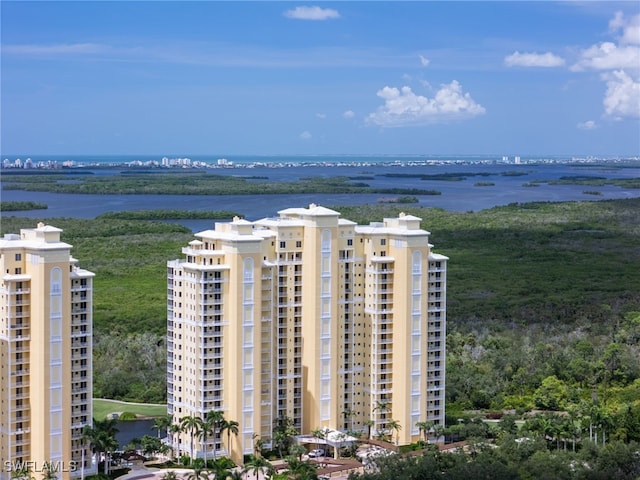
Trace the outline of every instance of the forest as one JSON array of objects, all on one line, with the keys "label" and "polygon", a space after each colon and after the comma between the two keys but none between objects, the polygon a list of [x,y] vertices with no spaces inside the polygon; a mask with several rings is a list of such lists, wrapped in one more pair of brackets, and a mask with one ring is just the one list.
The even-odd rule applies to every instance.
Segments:
[{"label": "forest", "polygon": [[[423,218],[422,227],[430,232],[434,251],[448,256],[447,423],[453,435],[461,420],[480,415],[524,414],[535,410],[598,416],[601,433],[625,441],[640,440],[640,225],[637,219],[640,199],[602,201],[516,204],[475,212],[454,212],[411,205],[386,204],[334,207],[345,218],[364,224],[404,212]],[[96,273],[94,288],[94,396],[142,402],[165,402],[166,261],[181,257],[181,248],[194,238],[191,232],[180,225],[114,215],[88,220],[58,218],[45,221],[64,230],[61,238],[74,246],[73,254],[81,266]],[[38,220],[2,215],[2,234],[36,226]],[[148,218],[168,218],[174,215],[154,212]]]},{"label": "forest", "polygon": [[441,195],[440,191],[420,188],[387,188],[373,187],[355,177],[312,177],[291,181],[272,181],[265,178],[248,176],[243,177],[205,173],[195,170],[191,172],[153,173],[145,171],[124,172],[116,176],[99,176],[67,172],[62,183],[59,174],[39,174],[27,175],[13,174],[3,189],[8,190],[43,191],[57,193],[82,194],[118,194],[123,195],[136,194],[212,195],[301,194],[319,193],[332,194],[357,194],[376,193],[402,195]]}]

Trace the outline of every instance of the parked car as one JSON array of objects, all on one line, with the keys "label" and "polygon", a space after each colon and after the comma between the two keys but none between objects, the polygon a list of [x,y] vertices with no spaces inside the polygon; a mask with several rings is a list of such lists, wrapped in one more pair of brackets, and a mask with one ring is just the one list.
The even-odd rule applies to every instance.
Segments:
[{"label": "parked car", "polygon": [[309,452],[308,456],[311,458],[317,457],[321,457],[325,456],[325,451],[322,449],[314,449]]}]

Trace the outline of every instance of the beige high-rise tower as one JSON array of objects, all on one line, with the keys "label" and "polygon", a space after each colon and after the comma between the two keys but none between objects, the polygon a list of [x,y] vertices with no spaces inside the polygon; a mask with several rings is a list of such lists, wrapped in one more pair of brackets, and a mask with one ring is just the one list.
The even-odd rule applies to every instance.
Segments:
[{"label": "beige high-rise tower", "polygon": [[[211,410],[221,411],[226,419],[239,422],[239,434],[217,438],[216,451],[241,462],[243,455],[253,453],[255,438],[270,439],[275,419],[288,416],[300,433],[307,434],[319,428],[386,434],[402,445],[419,439],[418,421],[444,425],[446,302],[446,257],[432,252],[428,232],[420,228],[421,219],[404,214],[365,226],[340,218],[339,212],[311,204],[308,208],[292,208],[279,211],[279,216],[251,222],[237,218],[229,223],[217,223],[214,230],[202,231],[183,251],[185,259],[168,262],[168,407],[175,423],[188,416],[203,418]],[[173,447],[183,453],[212,458],[213,440],[195,441],[192,452],[190,433],[172,435]]]},{"label": "beige high-rise tower", "polygon": [[22,229],[20,234],[6,234],[0,241],[0,460],[0,479],[11,478],[13,471],[25,468],[36,478],[40,478],[44,470],[54,471],[59,478],[66,479],[96,472],[91,466],[91,456],[81,438],[83,427],[92,424],[92,289],[93,273],[80,269],[75,259],[70,255],[71,245],[60,241],[60,229],[40,223],[35,229]]}]

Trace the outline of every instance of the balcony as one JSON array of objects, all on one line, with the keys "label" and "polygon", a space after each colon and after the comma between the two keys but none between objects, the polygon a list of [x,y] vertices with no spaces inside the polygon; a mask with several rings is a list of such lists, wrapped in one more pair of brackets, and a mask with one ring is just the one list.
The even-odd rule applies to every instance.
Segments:
[{"label": "balcony", "polygon": [[22,413],[27,412],[31,409],[28,403],[21,403],[21,400],[16,400],[16,404],[11,406],[10,408],[16,413]]},{"label": "balcony", "polygon": [[11,445],[14,446],[24,446],[29,444],[30,443],[30,439],[29,438],[25,438],[23,439],[16,440],[14,439],[11,443]]},{"label": "balcony", "polygon": [[18,320],[16,323],[11,323],[10,326],[11,329],[29,328],[29,324],[21,321],[20,319],[27,318],[29,317],[29,312],[23,312],[9,312],[8,317],[9,319]]},{"label": "balcony", "polygon": [[377,345],[390,345],[393,343],[393,339],[390,335],[388,338],[373,338],[372,340],[372,344]]},{"label": "balcony", "polygon": [[22,294],[28,294],[30,293],[30,289],[28,288],[19,288],[17,289],[10,289],[8,293],[11,295]]},{"label": "balcony", "polygon": [[373,315],[392,314],[393,310],[389,308],[388,307],[387,309],[385,305],[380,306],[380,305],[373,303],[375,304],[369,304],[371,305],[365,307],[365,313]]},{"label": "balcony", "polygon": [[79,363],[73,363],[71,367],[73,373],[74,372],[84,371],[88,370],[88,366],[85,362],[85,364]]},{"label": "balcony", "polygon": [[[202,352],[200,356],[201,361],[202,360],[211,360],[222,359],[223,355],[222,351],[218,352]],[[215,368],[222,368],[222,363],[217,364],[219,365],[215,365]]]},{"label": "balcony", "polygon": [[223,288],[220,286],[205,286],[202,290],[203,295],[204,294],[220,294],[223,292]]},{"label": "balcony", "polygon": [[19,415],[13,415],[10,420],[10,423],[14,424],[18,423],[22,423],[29,422],[30,419],[30,415],[28,413],[24,413],[24,411],[22,412],[15,412],[18,413],[22,413]]},{"label": "balcony", "polygon": [[29,299],[20,299],[22,300],[17,300],[13,302],[10,302],[11,306],[26,306],[30,305],[30,303]]},{"label": "balcony", "polygon": [[26,336],[21,330],[16,330],[12,331],[9,331],[9,336],[8,340],[12,342],[24,341],[28,341],[30,340],[30,336],[27,332]]},{"label": "balcony", "polygon": [[201,306],[206,307],[203,311],[208,312],[206,311],[210,311],[212,306],[215,307],[214,310],[219,312],[221,309],[220,305],[221,306],[223,302],[222,298],[214,299],[209,298],[202,300],[200,303]]}]

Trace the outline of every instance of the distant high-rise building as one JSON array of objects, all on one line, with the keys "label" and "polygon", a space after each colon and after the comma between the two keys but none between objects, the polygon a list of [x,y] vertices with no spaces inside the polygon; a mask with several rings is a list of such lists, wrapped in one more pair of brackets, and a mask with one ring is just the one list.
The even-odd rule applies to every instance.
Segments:
[{"label": "distant high-rise building", "polygon": [[62,480],[96,472],[82,437],[83,426],[92,424],[92,285],[94,274],[79,268],[76,260],[70,255],[71,245],[60,241],[60,229],[40,223],[35,229],[22,229],[20,234],[6,234],[0,241],[0,462],[0,479],[10,479],[19,468],[26,468],[34,478],[40,478],[44,470],[53,471]]},{"label": "distant high-rise building", "polygon": [[[251,222],[237,218],[200,233],[183,249],[184,259],[168,262],[168,410],[177,424],[186,416],[204,418],[209,411],[221,411],[226,419],[239,422],[239,434],[219,438],[195,439],[192,453],[190,432],[172,435],[171,441],[178,452],[211,458],[214,449],[220,454],[229,454],[237,461],[254,451],[255,438],[271,439],[275,420],[286,416],[300,433],[307,434],[319,428],[387,434],[402,445],[419,439],[419,421],[444,425],[445,407],[446,257],[432,252],[428,232],[420,228],[420,218],[404,214],[365,226],[340,218],[339,212],[311,204],[308,208],[291,208],[280,211],[279,216]],[[392,431],[395,422],[402,428]]]}]

